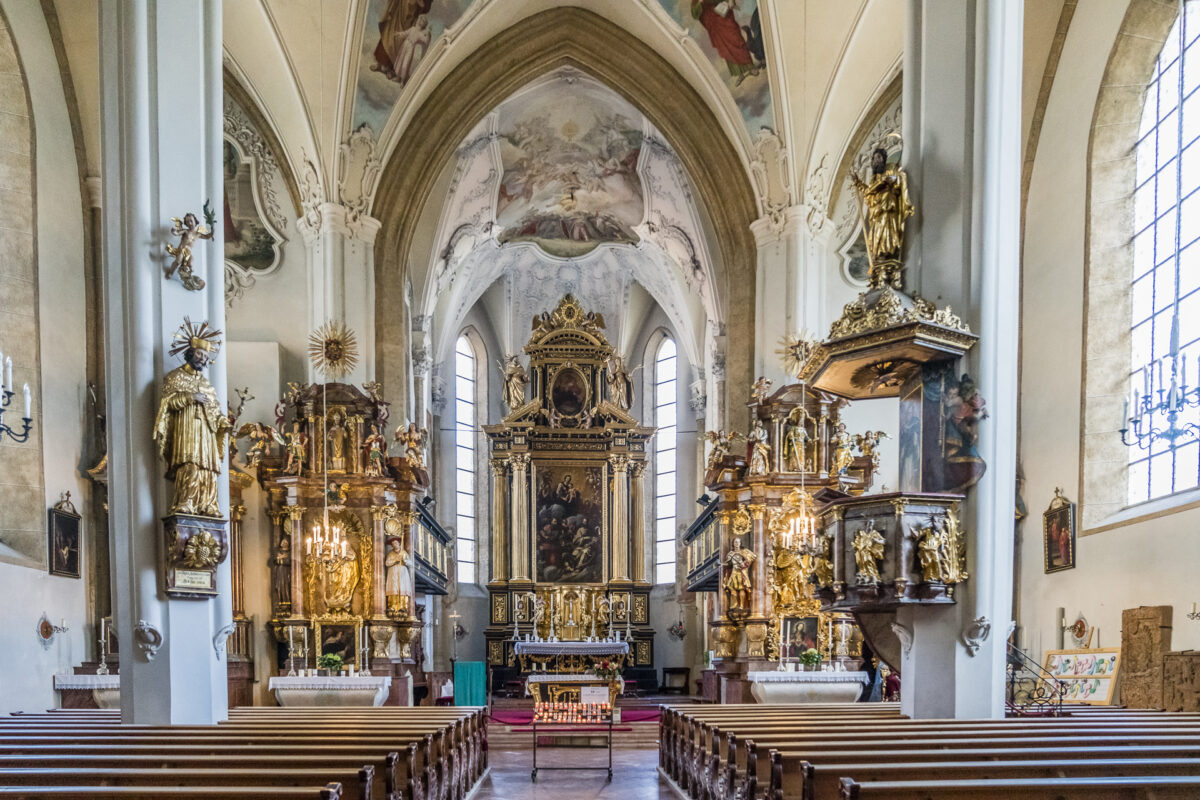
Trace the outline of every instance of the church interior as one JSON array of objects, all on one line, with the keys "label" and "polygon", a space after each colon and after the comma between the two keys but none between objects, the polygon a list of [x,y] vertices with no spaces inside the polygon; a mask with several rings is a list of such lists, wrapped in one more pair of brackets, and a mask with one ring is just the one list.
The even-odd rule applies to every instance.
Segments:
[{"label": "church interior", "polygon": [[1200,537],[1200,364],[1200,222],[1200,119],[1200,0],[367,0],[0,0],[0,648],[0,795],[33,798],[697,798],[1200,798]]}]

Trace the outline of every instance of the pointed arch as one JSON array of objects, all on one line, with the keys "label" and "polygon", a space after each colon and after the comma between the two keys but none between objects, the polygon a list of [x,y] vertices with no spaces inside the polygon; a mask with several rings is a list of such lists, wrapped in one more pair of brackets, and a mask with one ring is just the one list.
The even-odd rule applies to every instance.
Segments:
[{"label": "pointed arch", "polygon": [[695,90],[663,57],[625,30],[592,12],[577,8],[556,8],[526,19],[496,35],[459,64],[427,97],[413,116],[383,170],[371,215],[383,223],[376,241],[376,376],[381,381],[401,380],[407,340],[401,319],[393,311],[403,305],[406,263],[424,207],[441,172],[460,144],[484,115],[525,84],[560,66],[571,65],[603,82],[634,105],[663,133],[682,161],[711,224],[720,255],[716,287],[727,300],[726,328],[727,418],[733,425],[744,421],[753,360],[756,248],[750,225],[759,214],[753,188],[734,144],[724,136],[717,118]]}]

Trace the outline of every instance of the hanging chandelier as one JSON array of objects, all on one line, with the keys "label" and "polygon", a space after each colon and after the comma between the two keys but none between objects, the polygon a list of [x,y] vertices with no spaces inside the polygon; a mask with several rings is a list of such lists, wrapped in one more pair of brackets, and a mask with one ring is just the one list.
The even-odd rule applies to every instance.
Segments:
[{"label": "hanging chandelier", "polygon": [[779,537],[780,544],[786,549],[798,552],[804,555],[819,555],[820,545],[817,530],[817,519],[814,512],[812,498],[802,487],[797,487],[784,497],[780,513],[773,522],[772,527]]}]

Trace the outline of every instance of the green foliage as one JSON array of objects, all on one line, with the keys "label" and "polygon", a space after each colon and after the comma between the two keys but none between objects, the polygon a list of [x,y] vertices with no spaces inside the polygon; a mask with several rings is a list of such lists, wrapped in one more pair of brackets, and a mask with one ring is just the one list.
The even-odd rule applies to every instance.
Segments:
[{"label": "green foliage", "polygon": [[803,664],[810,665],[818,665],[821,661],[821,656],[819,651],[814,648],[809,648],[799,655],[799,659]]},{"label": "green foliage", "polygon": [[337,672],[341,670],[343,666],[343,660],[340,655],[331,653],[318,656],[316,663],[318,668],[328,670],[333,672]]}]

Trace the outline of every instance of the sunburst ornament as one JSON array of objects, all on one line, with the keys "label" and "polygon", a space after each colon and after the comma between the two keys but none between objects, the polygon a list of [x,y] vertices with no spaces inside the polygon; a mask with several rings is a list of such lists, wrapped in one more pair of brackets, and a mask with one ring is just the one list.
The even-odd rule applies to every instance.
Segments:
[{"label": "sunburst ornament", "polygon": [[309,350],[310,360],[316,370],[329,378],[339,379],[349,374],[357,364],[358,354],[355,334],[341,321],[329,321],[312,333],[309,339]]},{"label": "sunburst ornament", "polygon": [[221,345],[221,331],[210,327],[207,321],[196,324],[191,321],[189,317],[185,317],[183,323],[173,336],[169,354],[174,356],[189,349],[203,350],[215,356]]},{"label": "sunburst ornament", "polygon": [[782,357],[784,370],[789,375],[798,378],[804,365],[815,350],[819,343],[816,337],[809,332],[803,331],[798,334],[787,334],[779,340],[780,348],[775,352]]}]

